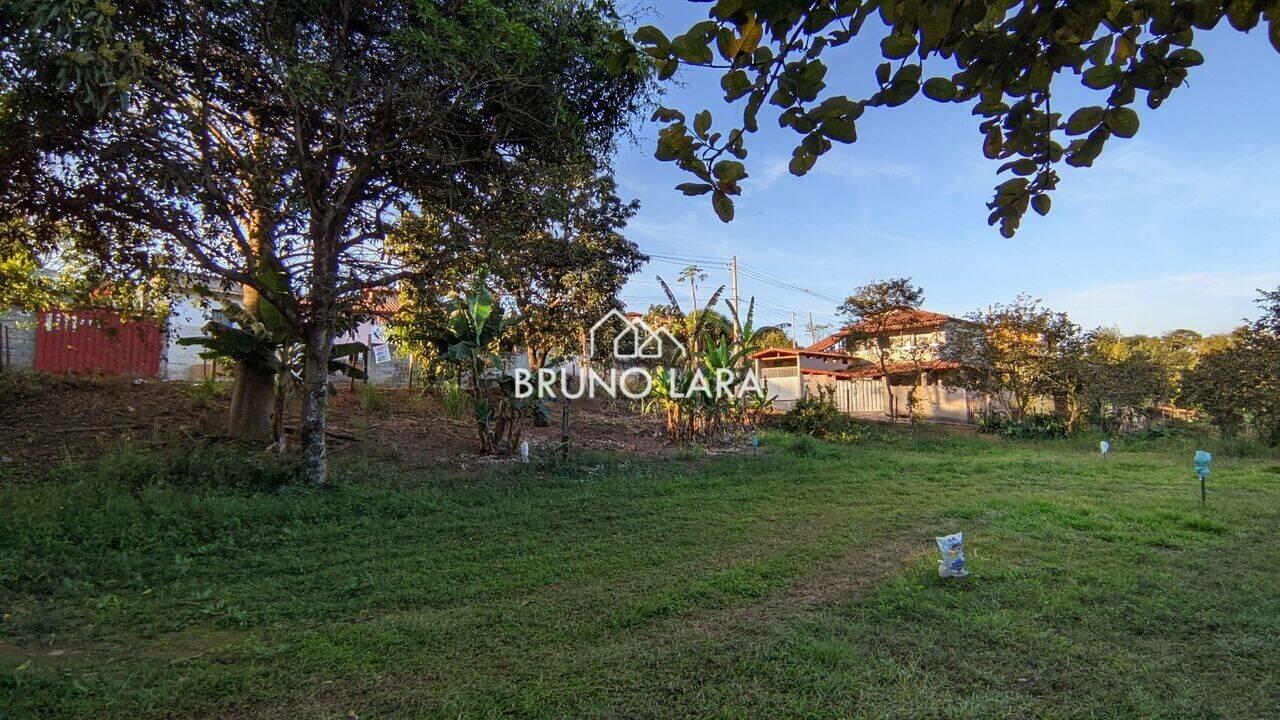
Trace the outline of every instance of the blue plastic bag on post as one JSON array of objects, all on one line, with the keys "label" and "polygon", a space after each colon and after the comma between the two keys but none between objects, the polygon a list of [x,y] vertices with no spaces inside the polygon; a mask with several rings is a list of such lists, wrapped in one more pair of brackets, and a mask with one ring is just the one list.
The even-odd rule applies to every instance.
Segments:
[{"label": "blue plastic bag on post", "polygon": [[1211,454],[1206,451],[1201,450],[1197,450],[1194,456],[1194,462],[1196,473],[1203,479],[1207,477],[1210,473],[1209,465],[1212,459]]}]

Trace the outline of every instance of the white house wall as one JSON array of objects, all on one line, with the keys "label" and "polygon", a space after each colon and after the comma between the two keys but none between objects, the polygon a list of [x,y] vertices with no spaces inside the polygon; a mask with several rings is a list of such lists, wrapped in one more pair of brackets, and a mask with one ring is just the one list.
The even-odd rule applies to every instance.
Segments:
[{"label": "white house wall", "polygon": [[165,350],[161,365],[161,376],[170,380],[198,380],[207,377],[212,371],[212,362],[199,357],[202,348],[198,346],[185,346],[177,344],[178,338],[202,336],[202,328],[212,317],[213,310],[217,308],[217,304],[195,296],[183,296],[172,303],[168,324]]}]

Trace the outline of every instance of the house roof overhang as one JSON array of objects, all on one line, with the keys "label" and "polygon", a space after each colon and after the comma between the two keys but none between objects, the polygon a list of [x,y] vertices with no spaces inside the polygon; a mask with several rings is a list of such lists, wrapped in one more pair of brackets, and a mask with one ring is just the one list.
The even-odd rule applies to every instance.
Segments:
[{"label": "house roof overhang", "polygon": [[845,353],[838,353],[792,348],[766,348],[752,353],[749,357],[754,360],[782,358],[812,357],[850,361],[861,361],[861,359]]}]

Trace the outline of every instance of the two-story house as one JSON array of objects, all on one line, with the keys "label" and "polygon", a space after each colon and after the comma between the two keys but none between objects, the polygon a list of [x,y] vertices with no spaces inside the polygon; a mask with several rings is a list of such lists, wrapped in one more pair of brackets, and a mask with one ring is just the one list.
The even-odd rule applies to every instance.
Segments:
[{"label": "two-story house", "polygon": [[753,355],[758,373],[768,384],[770,395],[776,395],[775,408],[786,409],[798,398],[821,392],[831,392],[838,407],[847,412],[867,417],[908,417],[913,396],[917,413],[926,420],[948,422],[969,422],[988,407],[987,399],[949,383],[958,366],[942,358],[942,349],[955,328],[966,321],[940,313],[916,309],[903,309],[866,319],[845,328],[805,348],[766,348]]}]

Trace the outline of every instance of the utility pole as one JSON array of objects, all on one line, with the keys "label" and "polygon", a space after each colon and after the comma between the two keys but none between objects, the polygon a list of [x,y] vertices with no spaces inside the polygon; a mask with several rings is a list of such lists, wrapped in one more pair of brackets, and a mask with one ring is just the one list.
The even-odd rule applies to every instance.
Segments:
[{"label": "utility pole", "polygon": [[735,254],[731,259],[731,270],[732,298],[735,320],[733,324],[733,338],[736,343],[739,339],[740,329],[738,320],[740,313],[738,283],[738,266]]},{"label": "utility pole", "polygon": [[799,347],[797,334],[798,330],[796,319],[796,315],[793,310],[791,313],[791,320],[792,338],[793,344]]},{"label": "utility pole", "polygon": [[811,344],[816,344],[817,340],[815,326],[813,320],[812,311],[808,311],[808,328],[811,339]]}]

